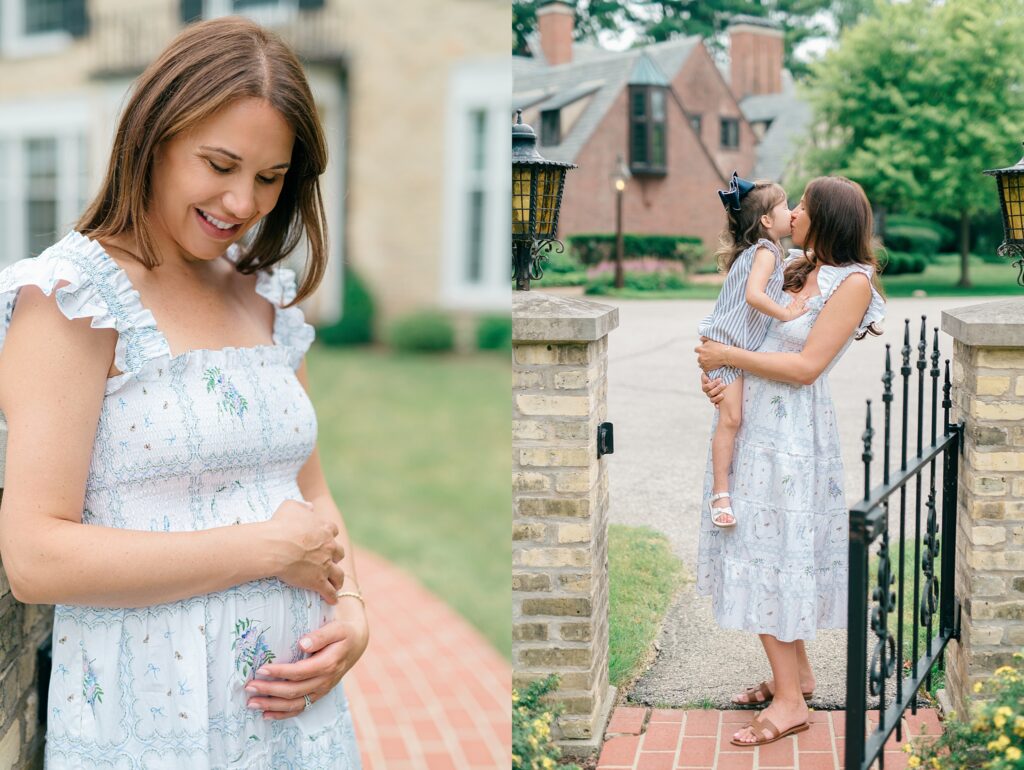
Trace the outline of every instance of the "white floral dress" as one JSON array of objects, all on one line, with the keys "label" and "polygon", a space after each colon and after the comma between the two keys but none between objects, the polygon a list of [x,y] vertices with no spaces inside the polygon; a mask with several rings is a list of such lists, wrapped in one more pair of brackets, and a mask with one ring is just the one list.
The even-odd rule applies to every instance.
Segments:
[{"label": "white floral dress", "polygon": [[[107,380],[86,487],[82,522],[101,526],[165,532],[188,531],[267,520],[285,499],[303,499],[295,478],[314,448],[317,428],[314,410],[295,373],[315,334],[297,307],[281,308],[296,295],[295,274],[284,267],[258,274],[256,292],[276,307],[272,345],[188,351],[175,356],[123,271],[97,243],[74,231],[36,258],[21,260],[0,273],[0,293],[5,311],[0,340],[6,335],[19,288],[31,284],[52,295],[67,318],[91,318],[92,327],[117,329],[115,365],[123,373]],[[299,716],[285,720],[264,720],[259,711],[248,709],[244,687],[263,663],[302,660],[298,638],[328,621],[333,609],[315,593],[288,586],[275,579],[264,579],[190,599],[133,609],[57,605],[55,609],[45,755],[46,768],[189,768],[299,769],[361,767],[352,721],[342,684]],[[226,256],[237,260],[234,246]]]},{"label": "white floral dress", "polygon": [[[697,591],[712,598],[713,610],[719,627],[772,635],[782,642],[814,639],[818,628],[844,628],[847,620],[848,523],[839,438],[827,374],[851,342],[852,338],[812,385],[796,386],[745,373],[741,427],[737,435],[730,478],[731,503],[738,523],[726,530],[713,526],[706,503],[703,507],[698,552]],[[808,300],[808,313],[786,323],[774,320],[758,352],[800,352],[821,309],[844,279],[858,271],[871,275],[869,266],[852,265],[840,267],[821,266],[817,280],[821,295]],[[872,301],[855,334],[861,334],[869,324],[881,322],[885,310],[881,296],[872,288]],[[711,494],[713,477],[709,453],[703,493],[704,502]]]}]

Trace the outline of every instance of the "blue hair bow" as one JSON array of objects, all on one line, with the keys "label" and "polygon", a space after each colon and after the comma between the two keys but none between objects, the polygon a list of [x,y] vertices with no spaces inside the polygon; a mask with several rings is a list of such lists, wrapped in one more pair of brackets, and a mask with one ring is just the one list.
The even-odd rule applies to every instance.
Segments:
[{"label": "blue hair bow", "polygon": [[717,191],[726,210],[740,211],[741,206],[741,199],[755,188],[755,183],[739,177],[737,172],[734,171],[730,181],[730,188],[726,191]]}]

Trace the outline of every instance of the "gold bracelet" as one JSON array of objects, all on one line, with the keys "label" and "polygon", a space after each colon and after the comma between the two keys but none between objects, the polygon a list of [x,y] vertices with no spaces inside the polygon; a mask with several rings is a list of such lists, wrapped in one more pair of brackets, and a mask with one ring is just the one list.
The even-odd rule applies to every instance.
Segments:
[{"label": "gold bracelet", "polygon": [[346,591],[342,591],[340,590],[336,592],[336,598],[340,598],[346,596],[350,596],[358,599],[362,604],[365,609],[365,601],[361,594],[356,592]]}]

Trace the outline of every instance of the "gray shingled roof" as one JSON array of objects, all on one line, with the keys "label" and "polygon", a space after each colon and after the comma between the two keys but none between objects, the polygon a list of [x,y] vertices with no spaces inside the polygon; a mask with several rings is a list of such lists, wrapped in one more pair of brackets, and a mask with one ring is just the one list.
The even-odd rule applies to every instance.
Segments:
[{"label": "gray shingled roof", "polygon": [[549,67],[539,63],[529,66],[514,60],[521,57],[513,57],[513,103],[520,103],[526,95],[550,89],[552,97],[599,80],[602,84],[594,91],[589,104],[557,146],[546,146],[543,153],[548,159],[573,162],[602,120],[622,89],[626,86],[639,60],[646,54],[669,81],[675,76],[701,39],[697,35],[671,40],[637,49],[619,52],[607,51],[562,65]]},{"label": "gray shingled roof", "polygon": [[782,181],[786,174],[812,122],[812,110],[808,102],[799,95],[791,78],[785,77],[782,93],[750,96],[740,102],[741,108],[750,122],[772,121],[757,147],[754,178]]}]

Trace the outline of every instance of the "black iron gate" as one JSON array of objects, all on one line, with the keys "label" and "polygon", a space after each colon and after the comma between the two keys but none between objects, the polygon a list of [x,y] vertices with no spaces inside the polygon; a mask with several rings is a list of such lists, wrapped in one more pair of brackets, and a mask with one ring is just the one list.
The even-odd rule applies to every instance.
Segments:
[{"label": "black iron gate", "polygon": [[[873,429],[869,399],[864,435],[864,497],[850,510],[846,734],[845,769],[866,770],[877,760],[884,769],[884,745],[893,730],[901,741],[901,717],[908,708],[915,714],[919,687],[930,687],[933,667],[942,668],[945,645],[959,635],[959,606],[954,592],[957,480],[962,424],[950,424],[950,362],[946,358],[942,403],[944,429],[937,435],[939,360],[938,327],[934,331],[929,374],[931,382],[930,444],[924,445],[927,354],[926,316],[922,316],[917,352],[917,454],[908,459],[908,418],[911,369],[910,319],[906,320],[902,356],[902,398],[900,467],[890,473],[891,412],[893,375],[888,344],[883,378],[884,440],[882,483],[872,490],[870,482]],[[890,504],[898,497],[898,539],[895,571],[890,546]],[[877,728],[867,734],[868,696],[877,697]],[[909,598],[912,615],[909,650],[905,644],[905,605]],[[913,530],[908,530],[908,488],[914,481]],[[942,461],[941,502],[936,499],[936,463]],[[927,470],[926,519],[922,530],[922,500]],[[876,567],[869,568],[869,552],[877,541]],[[875,639],[869,655],[869,590],[871,603],[870,630]],[[878,577],[873,591],[869,585],[872,570]],[[890,616],[895,609],[895,631],[890,627]],[[905,596],[912,581],[912,598]],[[908,546],[914,550],[909,564]],[[924,634],[919,654],[919,636]]]}]

